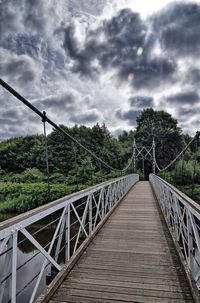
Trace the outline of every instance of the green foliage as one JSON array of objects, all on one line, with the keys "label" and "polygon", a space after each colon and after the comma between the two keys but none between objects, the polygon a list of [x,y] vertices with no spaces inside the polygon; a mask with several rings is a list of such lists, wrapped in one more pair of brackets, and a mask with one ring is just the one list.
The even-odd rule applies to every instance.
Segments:
[{"label": "green foliage", "polygon": [[80,165],[78,164],[75,165],[75,168],[70,171],[69,172],[67,179],[67,183],[69,184],[73,184],[77,183],[91,185],[93,184],[93,177],[95,172],[95,168],[90,157],[86,155],[85,159],[81,159],[80,161]]},{"label": "green foliage", "polygon": [[174,183],[176,183],[178,185],[184,185],[196,183],[200,183],[200,163],[196,162],[193,158],[193,160],[185,161],[178,161],[175,167],[174,173],[173,178],[174,176]]},{"label": "green foliage", "polygon": [[[151,146],[152,144],[153,137],[155,138],[156,152],[156,157],[158,161],[158,164],[160,167],[164,167],[173,160],[175,156],[180,152],[183,146],[183,141],[181,133],[181,129],[177,125],[177,120],[172,117],[169,113],[162,111],[154,111],[151,107],[143,110],[136,120],[137,124],[135,136],[137,142],[141,145]],[[151,171],[151,165],[147,163],[146,164],[145,170]]]},{"label": "green foliage", "polygon": [[5,141],[0,144],[0,166],[5,172],[20,173],[26,169],[36,167],[43,172],[45,168],[44,149],[43,136],[39,135],[32,135],[34,136],[29,136],[16,138]]},{"label": "green foliage", "polygon": [[59,173],[54,173],[50,175],[50,179],[49,177],[51,183],[62,183],[66,182],[66,178],[63,174]]},{"label": "green foliage", "polygon": [[135,172],[139,175],[139,179],[140,181],[145,180],[145,177],[141,169],[137,169],[137,172]]},{"label": "green foliage", "polygon": [[40,182],[44,181],[45,177],[43,173],[38,170],[40,169],[34,168],[27,168],[26,170],[21,173],[20,177],[20,181],[23,182],[31,183]]},{"label": "green foliage", "polygon": [[[173,119],[171,115],[163,111],[155,111],[152,109],[146,109],[141,112],[137,119],[137,130],[125,131],[117,139],[113,137],[104,124],[102,125],[97,124],[90,128],[83,126],[75,126],[71,128],[63,125],[60,126],[72,136],[78,140],[92,152],[96,154],[105,162],[119,169],[123,169],[132,155],[132,149],[133,139],[135,136],[137,144],[143,145],[151,145],[153,136],[155,137],[156,149],[156,156],[158,160],[158,164],[162,167],[169,163],[182,148],[186,144],[191,140],[190,136],[182,134],[180,129],[177,125],[177,120]],[[35,135],[11,139],[6,141],[0,142],[0,183],[0,211],[14,211],[21,212],[43,204],[49,202],[46,172],[46,166],[44,148],[44,137],[41,135]],[[73,191],[105,181],[111,178],[119,177],[121,174],[106,167],[90,156],[79,146],[73,143],[70,138],[66,137],[54,129],[48,136],[48,145],[51,191],[51,200],[56,199]],[[181,171],[182,168],[180,162],[173,167],[173,172],[168,172],[161,175],[168,181],[175,182],[180,186],[190,184],[193,177],[194,151],[196,146],[192,146],[185,154],[184,173],[182,178]],[[137,166],[141,181],[152,171],[152,166],[150,162],[145,162],[145,176],[143,176],[141,163]],[[200,182],[200,153],[197,157],[198,164],[196,167],[195,182]],[[132,164],[126,172],[127,173],[132,173]]]},{"label": "green foliage", "polygon": [[194,184],[193,186],[189,185],[179,186],[179,189],[183,192],[188,196],[194,200],[195,202],[200,203],[200,184]]},{"label": "green foliage", "polygon": [[[0,212],[7,212],[5,211],[14,212],[23,212],[46,203],[53,200],[57,199],[76,191],[76,186],[68,186],[62,183],[60,184],[51,184],[51,198],[49,199],[48,191],[48,187],[46,183],[17,183],[5,182],[0,184]],[[80,189],[84,188],[83,184]]]}]

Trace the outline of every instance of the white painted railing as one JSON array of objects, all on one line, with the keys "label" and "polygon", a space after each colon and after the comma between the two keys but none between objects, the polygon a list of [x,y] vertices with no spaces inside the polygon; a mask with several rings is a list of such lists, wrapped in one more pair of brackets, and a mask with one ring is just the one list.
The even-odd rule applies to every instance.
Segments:
[{"label": "white painted railing", "polygon": [[179,246],[187,266],[190,271],[192,277],[196,284],[198,289],[200,289],[200,205],[195,202],[173,186],[159,177],[151,173],[150,178],[151,183],[169,227],[175,240]]},{"label": "white painted railing", "polygon": [[[81,241],[87,238],[113,206],[116,205],[132,186],[139,178],[137,174],[132,174],[105,182],[85,190],[70,195],[3,222],[0,225],[0,303],[6,303],[10,301],[12,303],[21,302],[20,296],[27,286],[29,289],[29,297],[26,302],[33,303],[42,290],[40,286],[41,282],[49,272],[49,265],[53,266],[55,271],[60,271],[65,263],[69,261],[76,251]],[[23,272],[23,267],[28,268],[29,262],[35,262],[35,264],[40,261],[40,271],[35,275],[34,271],[32,278],[29,271],[29,282]],[[19,247],[23,245],[27,246],[29,242],[34,247],[31,257],[22,262]],[[46,245],[41,244],[41,232],[45,238],[45,232],[51,227],[51,237]],[[38,255],[43,256],[43,258],[38,259]],[[63,259],[59,260],[61,255],[63,255]],[[20,276],[20,284],[19,281],[19,274]]]}]

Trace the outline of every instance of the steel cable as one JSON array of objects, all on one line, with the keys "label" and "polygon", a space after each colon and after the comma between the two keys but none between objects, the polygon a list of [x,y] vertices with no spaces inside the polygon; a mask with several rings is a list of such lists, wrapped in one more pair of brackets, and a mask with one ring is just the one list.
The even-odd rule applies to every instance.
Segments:
[{"label": "steel cable", "polygon": [[15,90],[8,84],[0,78],[0,84],[8,91],[23,103],[39,116],[42,118],[42,122],[47,122],[57,130],[69,138],[78,145],[82,148],[89,154],[94,158],[100,162],[106,167],[112,170],[120,172],[123,172],[127,170],[128,167],[129,169],[130,164],[129,164],[123,169],[122,170],[115,168],[107,163],[99,157],[93,152],[91,151],[65,130],[52,121],[46,114],[46,112],[43,112],[43,113]]},{"label": "steel cable", "polygon": [[155,159],[155,164],[157,169],[161,172],[165,171],[166,170],[174,164],[183,154],[188,148],[191,144],[196,138],[196,135],[195,137],[190,140],[190,141],[180,153],[166,166],[163,168],[161,168],[158,166],[156,158]]}]

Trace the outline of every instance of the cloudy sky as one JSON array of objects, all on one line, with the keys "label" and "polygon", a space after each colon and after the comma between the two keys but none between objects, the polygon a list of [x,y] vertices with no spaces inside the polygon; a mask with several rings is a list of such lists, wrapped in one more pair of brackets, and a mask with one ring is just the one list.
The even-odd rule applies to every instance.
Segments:
[{"label": "cloudy sky", "polygon": [[[178,119],[180,128],[193,135],[200,127],[200,1],[178,1],[174,2],[163,0],[148,1],[144,0],[58,0],[0,0],[0,71],[1,77],[41,110],[45,110],[50,118],[57,123],[71,126],[75,124],[91,126],[98,122],[105,123],[115,136],[123,130],[129,130],[134,128],[136,118],[142,109],[149,107],[159,110],[166,110]],[[15,136],[42,132],[42,124],[38,118],[16,99],[0,87],[0,103],[1,107],[0,124],[0,140]]]}]

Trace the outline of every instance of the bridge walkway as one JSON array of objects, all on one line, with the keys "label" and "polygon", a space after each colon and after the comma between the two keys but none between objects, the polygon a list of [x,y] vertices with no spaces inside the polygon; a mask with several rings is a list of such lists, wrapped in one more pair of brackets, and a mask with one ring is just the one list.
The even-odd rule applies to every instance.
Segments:
[{"label": "bridge walkway", "polygon": [[138,182],[129,192],[94,239],[91,244],[51,299],[51,303],[77,302],[81,303],[100,302],[108,303],[127,302],[149,302],[147,303],[166,302],[193,302],[190,290],[185,276],[176,254],[174,246],[155,199],[149,182]]}]

